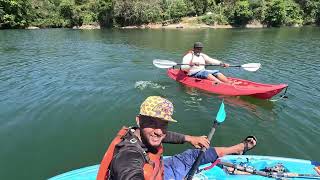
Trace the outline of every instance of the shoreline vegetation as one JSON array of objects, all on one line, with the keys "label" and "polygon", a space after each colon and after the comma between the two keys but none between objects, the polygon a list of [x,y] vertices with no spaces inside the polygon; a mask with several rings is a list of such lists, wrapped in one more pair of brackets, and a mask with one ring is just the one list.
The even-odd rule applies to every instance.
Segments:
[{"label": "shoreline vegetation", "polygon": [[320,0],[0,0],[0,29],[30,29],[53,28],[92,29],[110,28],[133,29],[139,28],[144,29],[179,29],[202,28],[253,28],[276,27],[286,26],[297,27],[308,25],[320,25]]}]

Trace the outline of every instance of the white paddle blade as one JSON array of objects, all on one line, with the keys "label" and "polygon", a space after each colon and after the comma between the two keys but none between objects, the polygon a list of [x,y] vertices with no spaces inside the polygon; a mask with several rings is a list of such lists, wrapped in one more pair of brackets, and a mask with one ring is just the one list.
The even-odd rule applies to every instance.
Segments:
[{"label": "white paddle blade", "polygon": [[177,63],[172,61],[166,60],[155,59],[154,61],[153,59],[153,65],[159,68],[170,68],[177,65]]},{"label": "white paddle blade", "polygon": [[248,71],[254,72],[258,70],[261,66],[261,64],[259,63],[247,63],[249,64],[245,64],[241,65],[242,68]]}]

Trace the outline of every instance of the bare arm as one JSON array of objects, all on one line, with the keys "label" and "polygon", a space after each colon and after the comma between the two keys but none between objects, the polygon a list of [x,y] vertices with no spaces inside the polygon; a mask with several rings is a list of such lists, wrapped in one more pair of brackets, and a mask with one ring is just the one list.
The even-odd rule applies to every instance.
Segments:
[{"label": "bare arm", "polygon": [[164,143],[177,144],[182,144],[187,141],[185,141],[185,136],[184,134],[176,133],[178,132],[167,131],[166,137],[164,138],[162,142]]},{"label": "bare arm", "polygon": [[208,64],[213,64],[218,65],[222,64],[222,62],[216,59],[212,58],[207,55],[202,53],[201,55],[202,55],[207,65]]},{"label": "bare arm", "polygon": [[185,143],[183,142],[188,142],[193,145],[193,146],[197,148],[201,148],[203,146],[207,148],[209,147],[210,143],[206,136],[194,136],[186,135],[174,132],[168,131],[166,136],[164,140],[163,139],[163,143],[180,144]]}]

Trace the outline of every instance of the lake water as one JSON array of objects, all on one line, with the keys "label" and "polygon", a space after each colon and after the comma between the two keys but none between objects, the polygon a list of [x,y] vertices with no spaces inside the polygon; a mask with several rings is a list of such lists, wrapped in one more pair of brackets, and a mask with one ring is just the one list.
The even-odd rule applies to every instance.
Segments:
[{"label": "lake water", "polygon": [[[247,29],[138,30],[80,30],[58,29],[30,30],[0,30],[0,179],[45,179],[64,172],[86,166],[98,164],[102,158],[107,147],[117,131],[124,125],[133,126],[141,103],[147,96],[154,95],[164,96],[173,102],[175,106],[174,118],[179,122],[170,125],[170,130],[196,135],[207,135],[223,98],[226,106],[227,120],[218,127],[212,141],[215,146],[231,145],[239,142],[245,137],[252,134],[258,137],[258,146],[248,154],[267,155],[316,160],[320,162],[320,109],[320,29],[315,27],[299,28]],[[166,59],[180,62],[183,54],[190,49],[195,41],[201,41],[205,44],[204,52],[210,56],[232,64],[242,64],[256,62],[263,64],[258,72],[248,72],[240,69],[230,68],[221,70],[225,75],[266,83],[288,83],[288,99],[274,102],[245,97],[224,97],[185,87],[168,78],[165,69],[158,69],[152,65],[152,59]],[[182,152],[191,145],[166,145],[166,155]]]}]

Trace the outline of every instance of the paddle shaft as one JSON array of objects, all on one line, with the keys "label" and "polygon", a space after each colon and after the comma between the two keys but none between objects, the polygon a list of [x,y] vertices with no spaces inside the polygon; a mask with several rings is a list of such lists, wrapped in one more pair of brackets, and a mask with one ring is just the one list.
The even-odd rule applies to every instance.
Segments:
[{"label": "paddle shaft", "polygon": [[154,62],[153,63],[156,67],[161,68],[171,68],[175,66],[180,66],[184,65],[189,66],[215,66],[230,67],[234,67],[241,68],[247,71],[254,72],[258,70],[260,68],[261,64],[259,63],[251,63],[240,65],[231,65],[225,66],[227,65],[223,63],[217,64],[201,64],[193,65],[191,64],[177,63],[173,61],[167,60],[156,59],[152,61]]},{"label": "paddle shaft", "polygon": [[[206,148],[204,147],[202,147],[197,158],[193,164],[187,175],[185,179],[189,180],[193,180],[192,179],[199,166],[203,156],[206,150]],[[210,132],[209,132],[208,137],[209,143],[211,140],[213,135],[214,135],[216,127],[218,126],[218,122],[215,120]]]},{"label": "paddle shaft", "polygon": [[[200,65],[209,66],[220,66],[222,65],[210,64],[199,64],[200,67]],[[227,67],[241,67],[241,65],[230,65]],[[189,65],[190,67],[190,64],[188,64],[176,63],[176,65]],[[196,66],[195,64],[194,66]]]},{"label": "paddle shaft", "polygon": [[236,169],[240,171],[247,172],[251,174],[263,176],[267,177],[278,178],[305,178],[316,179],[320,179],[320,177],[319,175],[307,174],[289,173],[282,173],[270,172],[260,171],[252,168],[248,168],[243,166],[237,165],[231,163],[225,162],[219,162],[219,164]]}]

